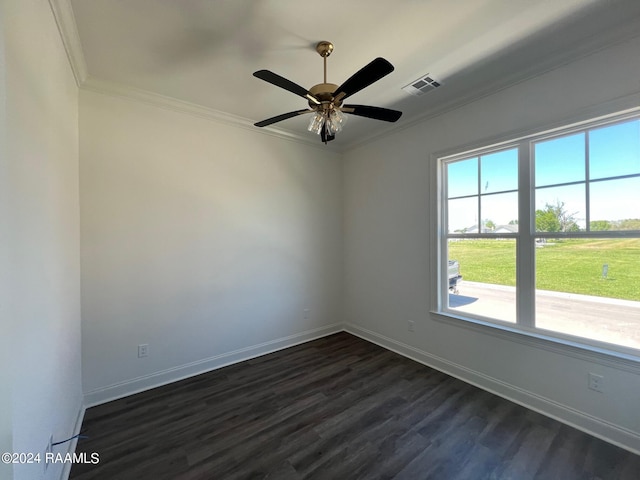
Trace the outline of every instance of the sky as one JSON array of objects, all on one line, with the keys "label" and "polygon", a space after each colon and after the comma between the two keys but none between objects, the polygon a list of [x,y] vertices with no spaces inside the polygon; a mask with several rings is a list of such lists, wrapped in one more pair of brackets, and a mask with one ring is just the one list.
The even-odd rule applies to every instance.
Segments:
[{"label": "sky", "polygon": [[[640,119],[635,119],[578,133],[548,139],[534,144],[535,179],[535,209],[543,209],[547,203],[555,205],[558,201],[564,202],[566,211],[574,214],[578,224],[583,229],[586,223],[586,183],[588,170],[590,205],[590,220],[618,220],[640,217]],[[491,220],[497,225],[503,225],[517,219],[517,149],[514,148],[450,163],[447,168],[449,231],[472,227],[477,223],[478,192],[480,200],[481,216],[483,220]],[[635,177],[612,180],[606,178],[626,175],[639,175]],[[560,185],[573,182],[580,182],[572,185]],[[468,198],[455,197],[473,196]]]}]

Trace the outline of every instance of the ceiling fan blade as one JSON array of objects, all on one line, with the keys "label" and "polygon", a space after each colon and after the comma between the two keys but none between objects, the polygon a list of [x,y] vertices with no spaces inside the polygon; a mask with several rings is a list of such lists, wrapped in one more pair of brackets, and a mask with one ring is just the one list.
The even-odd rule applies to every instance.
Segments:
[{"label": "ceiling fan blade", "polygon": [[368,118],[390,122],[395,122],[402,116],[402,112],[395,110],[378,107],[362,105],[344,105],[341,109],[343,112]]},{"label": "ceiling fan blade", "polygon": [[302,110],[285,113],[256,123],[253,125],[259,127],[264,127],[280,121],[288,119],[302,114],[309,113],[313,113],[315,110],[308,109]]},{"label": "ceiling fan blade", "polygon": [[267,82],[277,86],[302,97],[312,101],[314,103],[319,105],[320,101],[313,96],[307,89],[283,77],[268,70],[260,70],[253,73],[254,76]]},{"label": "ceiling fan blade", "polygon": [[340,86],[334,93],[334,99],[341,100],[352,95],[372,84],[392,72],[394,69],[393,65],[384,58],[378,57],[353,75]]}]

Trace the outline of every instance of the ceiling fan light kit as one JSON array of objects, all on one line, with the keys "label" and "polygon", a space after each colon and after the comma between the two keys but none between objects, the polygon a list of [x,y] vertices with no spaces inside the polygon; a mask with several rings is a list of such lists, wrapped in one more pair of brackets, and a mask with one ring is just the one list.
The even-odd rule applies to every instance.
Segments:
[{"label": "ceiling fan light kit", "polygon": [[297,84],[268,70],[261,70],[254,72],[254,76],[304,98],[308,101],[309,108],[283,114],[255,123],[256,127],[264,127],[283,120],[307,113],[314,113],[309,123],[308,130],[319,135],[325,144],[330,141],[335,139],[335,135],[343,129],[347,119],[346,113],[373,119],[391,122],[397,121],[401,117],[402,112],[385,108],[362,105],[346,105],[342,102],[347,98],[379,80],[393,71],[394,67],[384,58],[378,57],[361,69],[339,86],[335,84],[327,82],[327,58],[333,51],[334,47],[332,43],[327,41],[321,41],[316,46],[316,51],[324,60],[324,79],[323,83],[315,85],[308,90]]},{"label": "ceiling fan light kit", "polygon": [[308,130],[317,134],[321,134],[323,125],[326,125],[326,128],[329,134],[335,136],[335,134],[341,131],[347,120],[347,118],[341,110],[333,107],[327,115],[324,111],[316,111],[315,115],[311,119],[309,123]]}]

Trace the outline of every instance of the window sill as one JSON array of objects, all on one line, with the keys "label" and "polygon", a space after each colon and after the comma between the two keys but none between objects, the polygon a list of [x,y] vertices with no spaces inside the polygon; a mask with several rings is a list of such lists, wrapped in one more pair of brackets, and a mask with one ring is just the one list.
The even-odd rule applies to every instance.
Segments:
[{"label": "window sill", "polygon": [[443,323],[453,325],[521,344],[534,348],[572,357],[640,375],[640,357],[633,355],[546,335],[541,333],[510,326],[457,315],[446,312],[431,311],[430,315],[433,320]]}]

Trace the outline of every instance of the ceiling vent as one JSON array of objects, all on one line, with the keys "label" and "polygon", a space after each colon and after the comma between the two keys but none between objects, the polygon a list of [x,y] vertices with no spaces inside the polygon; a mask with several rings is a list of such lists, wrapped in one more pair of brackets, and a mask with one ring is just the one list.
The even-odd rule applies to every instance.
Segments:
[{"label": "ceiling vent", "polygon": [[434,78],[434,76],[427,73],[426,75],[414,81],[402,88],[406,92],[412,95],[416,96],[420,96],[441,86],[441,82]]}]

